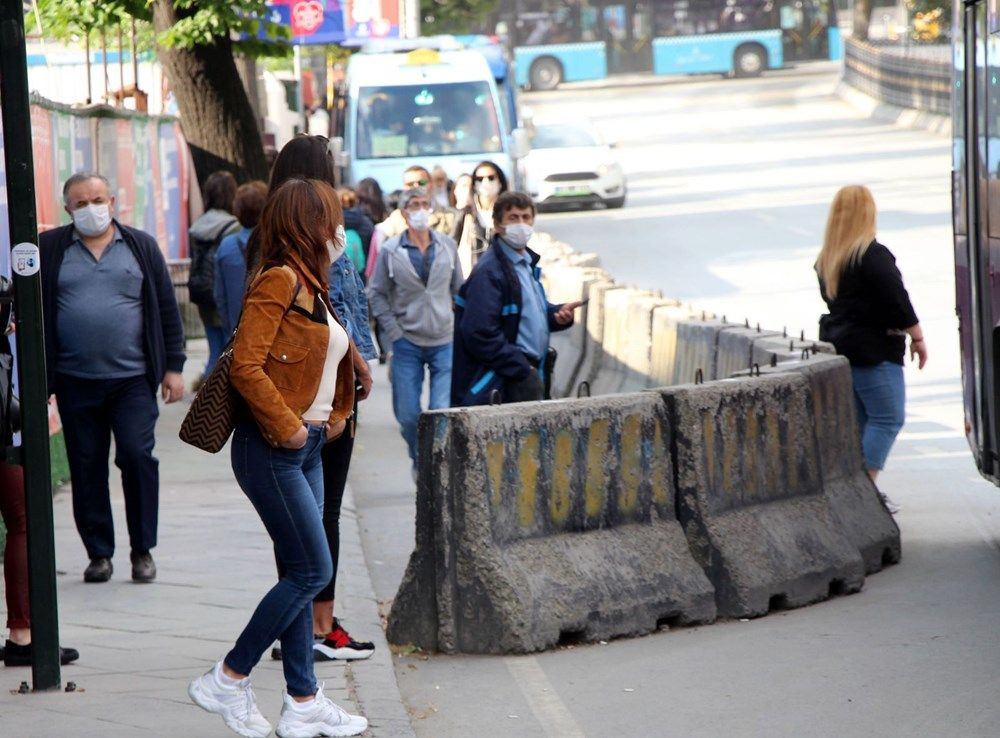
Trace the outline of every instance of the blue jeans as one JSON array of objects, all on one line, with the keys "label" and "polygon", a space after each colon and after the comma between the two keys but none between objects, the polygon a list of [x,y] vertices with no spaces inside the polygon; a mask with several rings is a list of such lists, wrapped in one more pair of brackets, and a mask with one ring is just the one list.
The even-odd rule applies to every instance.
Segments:
[{"label": "blue jeans", "polygon": [[312,600],[332,578],[332,564],[322,520],[324,492],[321,453],[325,439],[323,428],[310,427],[306,445],[298,450],[275,448],[266,443],[255,423],[237,424],[232,444],[232,465],[238,483],[257,511],[284,566],[284,573],[258,605],[249,622],[225,658],[225,663],[237,673],[248,675],[275,639],[280,639],[284,674],[289,695],[301,697],[314,695],[317,689],[313,663],[313,629]]},{"label": "blue jeans", "polygon": [[866,470],[881,470],[897,435],[902,427],[905,419],[905,386],[902,365],[887,361],[873,367],[851,367],[853,386]]},{"label": "blue jeans", "polygon": [[393,410],[408,448],[410,458],[415,462],[417,455],[417,422],[420,414],[425,365],[430,369],[430,398],[429,409],[449,408],[452,361],[452,343],[434,347],[421,347],[401,337],[393,343],[391,368],[392,378]]},{"label": "blue jeans", "polygon": [[89,558],[112,558],[115,548],[115,537],[109,486],[109,458],[112,435],[115,441],[114,464],[120,468],[131,550],[143,554],[156,546],[157,536],[159,482],[158,461],[153,455],[158,407],[155,394],[145,375],[119,379],[89,379],[56,374],[55,383],[71,475],[74,520]]},{"label": "blue jeans", "polygon": [[226,344],[228,337],[224,330],[221,326],[210,325],[206,323],[204,327],[205,332],[208,343],[209,353],[205,370],[203,376],[207,377],[211,372],[215,365],[222,351]]}]

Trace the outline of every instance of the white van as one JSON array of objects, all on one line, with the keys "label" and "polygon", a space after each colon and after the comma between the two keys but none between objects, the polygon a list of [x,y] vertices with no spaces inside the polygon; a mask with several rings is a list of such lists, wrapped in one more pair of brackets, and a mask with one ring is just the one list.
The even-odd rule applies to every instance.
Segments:
[{"label": "white van", "polygon": [[516,159],[527,153],[527,132],[514,128],[501,101],[493,74],[484,56],[476,51],[421,48],[404,53],[359,53],[351,57],[347,71],[348,104],[343,141],[336,140],[333,145],[344,183],[353,184],[372,176],[386,193],[400,189],[403,171],[414,164],[431,169],[440,165],[452,179],[463,173],[470,173],[481,160],[493,160],[504,172],[512,184],[516,183]]}]

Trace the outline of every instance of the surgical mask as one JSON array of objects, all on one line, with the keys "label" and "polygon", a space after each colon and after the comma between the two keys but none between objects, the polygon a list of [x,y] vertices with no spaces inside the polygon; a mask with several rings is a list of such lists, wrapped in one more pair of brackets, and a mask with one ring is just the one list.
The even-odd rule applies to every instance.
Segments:
[{"label": "surgical mask", "polygon": [[408,221],[410,227],[417,231],[424,231],[429,229],[430,223],[430,211],[424,208],[414,211],[408,211]]},{"label": "surgical mask", "polygon": [[106,232],[111,222],[110,204],[89,204],[72,211],[71,215],[76,229],[82,236],[93,237],[99,236]]},{"label": "surgical mask", "polygon": [[494,179],[489,180],[484,179],[477,182],[475,187],[477,195],[485,199],[490,199],[494,198],[500,194],[500,184],[498,180]]},{"label": "surgical mask", "polygon": [[326,244],[330,258],[331,264],[337,262],[344,252],[346,248],[346,233],[342,225],[338,225],[335,236],[335,240],[327,240]]},{"label": "surgical mask", "polygon": [[532,225],[521,223],[507,225],[505,228],[504,238],[513,245],[519,248],[525,248],[534,233]]}]

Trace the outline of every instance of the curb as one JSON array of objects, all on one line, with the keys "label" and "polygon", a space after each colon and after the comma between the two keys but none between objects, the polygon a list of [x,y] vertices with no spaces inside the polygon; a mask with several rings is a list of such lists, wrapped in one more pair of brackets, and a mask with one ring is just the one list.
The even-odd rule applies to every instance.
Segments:
[{"label": "curb", "polygon": [[833,93],[861,113],[872,119],[914,130],[920,130],[946,137],[952,137],[951,119],[943,115],[898,106],[883,102],[874,98],[841,80]]}]

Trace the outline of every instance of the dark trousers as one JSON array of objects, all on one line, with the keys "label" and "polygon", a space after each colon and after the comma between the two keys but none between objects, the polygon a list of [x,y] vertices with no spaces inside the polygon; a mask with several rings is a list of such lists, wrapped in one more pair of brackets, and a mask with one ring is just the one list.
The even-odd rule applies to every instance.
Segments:
[{"label": "dark trousers", "polygon": [[[354,437],[349,425],[339,438],[323,446],[321,454],[323,474],[324,494],[324,504],[322,521],[332,561],[332,576],[329,582],[314,598],[314,602],[332,602],[335,598],[335,589],[339,559],[339,531],[341,510],[354,443]],[[286,571],[275,547],[275,556],[279,577],[284,576]],[[357,422],[357,400],[354,407],[355,426]]]},{"label": "dark trousers", "polygon": [[145,376],[116,379],[83,379],[60,374],[56,377],[56,394],[64,432],[71,475],[74,516],[78,531],[90,558],[112,557],[116,545],[110,498],[108,461],[112,434],[115,441],[115,464],[121,472],[131,550],[145,553],[156,545],[159,489],[158,462],[153,456],[155,423],[158,416],[157,400]]},{"label": "dark trousers", "polygon": [[3,556],[8,628],[30,628],[30,613],[28,583],[28,573],[24,478],[22,467],[16,465],[0,462],[0,512],[7,530],[7,535]]}]

